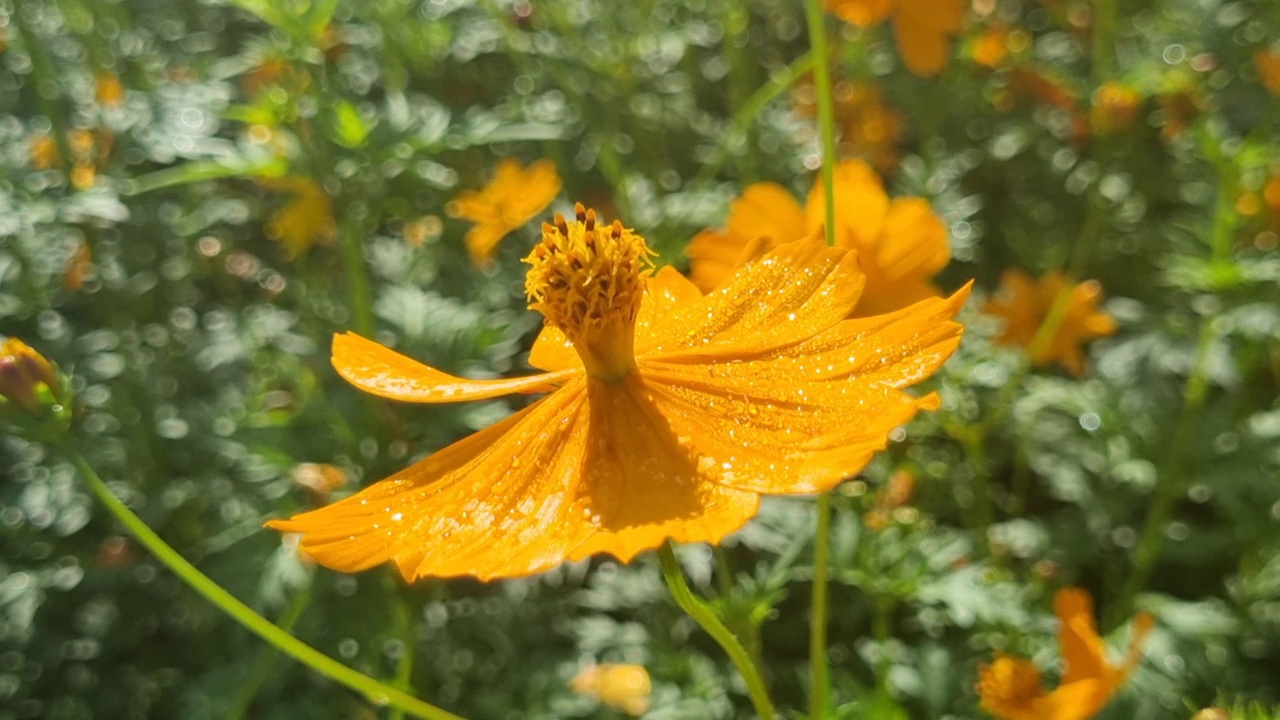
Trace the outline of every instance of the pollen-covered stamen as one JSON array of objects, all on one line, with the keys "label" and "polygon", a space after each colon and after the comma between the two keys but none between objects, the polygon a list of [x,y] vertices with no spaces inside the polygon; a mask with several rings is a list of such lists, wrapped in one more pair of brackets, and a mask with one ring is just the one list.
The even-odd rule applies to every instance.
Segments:
[{"label": "pollen-covered stamen", "polygon": [[531,308],[541,312],[548,323],[562,330],[582,358],[588,374],[597,379],[614,382],[635,368],[633,346],[634,328],[644,290],[644,279],[652,272],[651,251],[643,239],[616,220],[609,226],[598,226],[595,212],[578,203],[575,207],[576,220],[571,222],[558,213],[552,223],[544,223],[542,240],[524,260],[532,266],[527,275],[525,287]]}]

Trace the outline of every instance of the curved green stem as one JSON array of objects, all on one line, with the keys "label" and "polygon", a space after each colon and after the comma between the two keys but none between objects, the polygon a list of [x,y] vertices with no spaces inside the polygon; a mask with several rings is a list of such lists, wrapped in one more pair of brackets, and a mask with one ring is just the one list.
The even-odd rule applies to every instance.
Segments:
[{"label": "curved green stem", "polygon": [[348,214],[339,228],[339,240],[343,254],[348,294],[348,302],[353,324],[357,332],[366,337],[372,337],[375,325],[372,307],[372,296],[367,264],[363,248],[364,240],[360,221]]},{"label": "curved green stem", "polygon": [[707,604],[693,594],[686,581],[674,553],[672,544],[668,541],[658,549],[659,558],[664,579],[677,605],[687,614],[724,649],[746,683],[749,696],[758,716],[763,720],[774,720],[776,714],[759,670],[739,640],[721,621]]},{"label": "curved green stem", "polygon": [[[225,716],[223,720],[239,720],[247,714],[254,699],[269,675],[279,653],[272,645],[262,648],[247,679],[231,709]],[[283,630],[290,633],[310,603],[312,595],[310,585],[293,596],[281,614],[277,624]]]},{"label": "curved green stem", "polygon": [[424,702],[348,667],[336,661],[294,637],[256,612],[197,569],[161,538],[121,501],[114,494],[83,456],[68,441],[62,447],[96,496],[119,521],[163,564],[194,590],[238,623],[281,651],[321,674],[361,694],[374,704],[393,706],[424,720],[463,720],[458,716]]},{"label": "curved green stem", "polygon": [[[1181,410],[1164,465],[1157,477],[1157,482],[1148,514],[1132,556],[1132,567],[1114,611],[1108,617],[1105,627],[1114,627],[1130,614],[1135,596],[1146,586],[1160,554],[1170,516],[1182,492],[1187,456],[1198,417],[1207,397],[1209,385],[1208,372],[1209,352],[1217,336],[1216,315],[1211,314],[1202,318],[1199,327],[1197,344],[1190,371],[1183,389]],[[1237,218],[1234,206],[1237,190],[1236,170],[1230,160],[1223,156],[1217,139],[1207,134],[1200,138],[1206,154],[1219,172],[1219,184],[1210,239],[1211,256],[1215,262],[1230,262]]]},{"label": "curved green stem", "polygon": [[730,156],[733,143],[745,133],[755,119],[766,106],[787,90],[814,67],[815,53],[811,51],[802,55],[788,65],[784,71],[774,76],[748,97],[734,113],[730,121],[730,128],[720,136],[714,158],[705,165],[691,184],[697,186],[709,182],[719,171]]},{"label": "curved green stem", "polygon": [[[810,717],[826,718],[830,699],[827,642],[827,631],[831,504],[829,495],[823,494],[817,498],[812,601],[810,623]],[[806,13],[812,56],[817,59],[813,68],[822,152],[821,172],[824,192],[825,232],[827,245],[835,245],[835,218],[834,173],[836,163],[834,106],[827,48],[824,8],[821,0],[807,0]]]}]

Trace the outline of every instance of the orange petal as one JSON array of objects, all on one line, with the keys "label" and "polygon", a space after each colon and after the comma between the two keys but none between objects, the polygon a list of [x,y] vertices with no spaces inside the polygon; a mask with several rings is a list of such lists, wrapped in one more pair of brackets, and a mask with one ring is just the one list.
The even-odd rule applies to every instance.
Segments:
[{"label": "orange petal", "polygon": [[827,247],[817,235],[799,241],[778,245],[762,257],[739,268],[731,278],[716,291],[697,300],[673,306],[665,318],[650,329],[645,354],[671,359],[679,355],[691,361],[731,360],[804,341],[846,317],[859,297],[864,281],[855,255],[843,249]]},{"label": "orange petal", "polygon": [[[834,183],[836,230],[836,245],[855,249],[862,255],[873,254],[883,232],[885,217],[891,204],[879,177],[871,167],[861,160],[854,159],[838,163],[834,170]],[[808,228],[814,230],[825,226],[825,195],[821,174],[816,179],[808,197],[805,210]]]},{"label": "orange petal", "polygon": [[1037,700],[1033,714],[1029,715],[1027,720],[1087,720],[1094,717],[1106,704],[1110,698],[1110,693],[1103,687],[1103,683],[1095,679],[1084,679],[1072,682],[1065,682],[1048,694]]},{"label": "orange petal", "polygon": [[280,531],[302,533],[301,550],[322,565],[350,573],[393,561],[406,579],[470,575],[483,579],[524,576],[605,551],[624,561],[671,538],[680,542],[715,542],[746,523],[758,509],[758,496],[705,483],[666,426],[625,383],[607,385],[582,378],[506,420],[465,439],[336,504],[268,525]]},{"label": "orange petal", "polygon": [[766,237],[777,243],[794,241],[803,237],[807,231],[805,217],[798,202],[790,192],[776,183],[763,182],[749,185],[732,205],[726,228],[728,233],[742,243],[758,237]]},{"label": "orange petal", "polygon": [[893,199],[886,214],[883,237],[875,254],[875,263],[886,280],[895,281],[910,277],[924,277],[931,276],[944,268],[950,260],[951,255],[947,240],[947,229],[940,219],[934,214],[927,201],[921,198],[907,197]]},{"label": "orange petal", "polygon": [[514,393],[538,393],[553,390],[575,374],[575,370],[562,370],[557,372],[511,379],[474,380],[448,375],[353,333],[335,334],[332,345],[332,363],[342,377],[360,389],[380,397],[407,402],[424,403],[452,402],[492,398]]},{"label": "orange petal", "polygon": [[[887,18],[897,4],[899,0],[825,0],[824,4],[827,10],[844,21],[862,27],[876,24]],[[905,0],[905,2],[912,2],[918,0]]]},{"label": "orange petal", "polygon": [[686,248],[686,255],[690,261],[690,279],[699,288],[705,292],[711,291],[733,272],[741,249],[740,245],[722,230],[705,230],[695,235]]},{"label": "orange petal", "polygon": [[962,327],[950,321],[968,295],[967,288],[948,299],[931,299],[892,315],[844,321],[808,341],[728,362],[709,364],[683,358],[642,358],[638,369],[646,391],[683,443],[698,456],[700,470],[717,475],[724,486],[764,493],[811,493],[825,491],[862,468],[886,443],[889,432],[908,421],[918,409],[936,407],[936,397],[912,398],[898,389],[922,379],[938,367],[957,347]]},{"label": "orange petal", "polygon": [[935,75],[945,68],[950,58],[950,41],[948,35],[958,34],[962,28],[965,9],[964,0],[918,0],[900,4],[894,19],[894,32],[898,47],[904,63],[913,74],[925,77]]},{"label": "orange petal", "polygon": [[704,542],[717,543],[725,536],[741,528],[758,511],[759,495],[717,485],[697,466],[654,404],[647,399],[643,382],[633,373],[622,383],[610,385],[590,382],[591,442],[584,459],[584,485],[598,530],[569,556],[578,560],[604,551],[625,562],[642,551],[655,548],[668,538],[681,543]]},{"label": "orange petal", "polygon": [[690,260],[690,277],[704,293],[715,289],[742,261],[742,254],[749,242],[761,237],[768,238],[772,243],[793,241],[802,237],[806,234],[805,217],[794,197],[782,186],[769,182],[752,184],[732,203],[725,231],[708,230],[698,234],[689,244],[686,253]]},{"label": "orange petal", "polygon": [[353,572],[393,561],[407,581],[426,576],[514,577],[543,571],[564,561],[565,555],[594,530],[581,519],[591,513],[577,492],[588,428],[585,406],[585,381],[579,380],[503,421],[462,440],[340,502],[284,520],[269,522],[268,526],[281,531],[302,533],[301,550],[321,565],[344,572]]},{"label": "orange petal", "polygon": [[1084,679],[1105,679],[1112,671],[1105,657],[1105,647],[1097,633],[1093,616],[1093,604],[1088,592],[1078,588],[1063,588],[1056,593],[1054,599],[1054,611],[1060,622],[1059,641],[1065,665],[1062,679],[1063,685]]}]

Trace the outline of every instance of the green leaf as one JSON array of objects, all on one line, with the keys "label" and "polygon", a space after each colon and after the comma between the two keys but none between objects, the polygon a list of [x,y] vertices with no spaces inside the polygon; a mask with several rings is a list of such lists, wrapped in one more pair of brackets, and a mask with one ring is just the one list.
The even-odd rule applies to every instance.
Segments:
[{"label": "green leaf", "polygon": [[160,189],[217,179],[249,177],[281,177],[288,171],[288,164],[285,159],[277,157],[253,160],[241,158],[219,160],[197,161],[147,174],[127,181],[124,187],[124,195],[134,196]]},{"label": "green leaf", "polygon": [[343,100],[334,107],[332,115],[332,124],[333,140],[340,145],[349,149],[359,149],[365,145],[369,134],[372,129],[372,125],[365,122],[359,112],[350,102]]}]

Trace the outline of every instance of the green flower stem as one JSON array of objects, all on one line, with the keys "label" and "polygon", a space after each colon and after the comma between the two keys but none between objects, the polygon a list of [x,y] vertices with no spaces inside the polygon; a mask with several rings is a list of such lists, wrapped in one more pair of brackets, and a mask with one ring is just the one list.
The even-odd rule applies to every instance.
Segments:
[{"label": "green flower stem", "polygon": [[[826,718],[830,700],[827,640],[831,503],[829,495],[823,494],[817,498],[814,546],[814,561],[810,631],[810,717]],[[812,55],[816,60],[813,69],[822,151],[822,180],[824,191],[825,231],[827,244],[833,246],[835,242],[834,170],[836,161],[834,105],[828,59],[824,10],[821,0],[806,0],[806,14]]]},{"label": "green flower stem", "polygon": [[776,714],[760,672],[739,640],[722,622],[708,604],[694,595],[686,581],[674,553],[672,544],[668,541],[657,550],[664,579],[677,605],[687,614],[724,649],[746,683],[749,696],[758,716],[763,720],[774,720]]},{"label": "green flower stem", "polygon": [[[1146,585],[1159,557],[1167,526],[1175,504],[1182,495],[1187,452],[1191,444],[1197,420],[1208,394],[1208,353],[1217,337],[1217,316],[1211,313],[1202,318],[1198,330],[1198,339],[1191,369],[1183,389],[1181,410],[1164,466],[1158,475],[1148,515],[1132,555],[1132,568],[1113,613],[1108,615],[1106,627],[1115,627],[1130,615],[1135,597]],[[1236,170],[1231,160],[1223,155],[1220,141],[1202,124],[1200,142],[1205,154],[1218,170],[1219,183],[1210,240],[1213,261],[1220,263],[1230,262],[1238,216],[1233,205],[1238,192]]]},{"label": "green flower stem", "polygon": [[68,124],[55,99],[47,97],[43,91],[44,86],[60,87],[57,75],[45,53],[43,41],[36,34],[21,7],[15,7],[12,15],[19,35],[31,61],[31,68],[35,81],[33,90],[37,97],[42,112],[49,118],[52,128],[52,135],[59,151],[61,168],[67,173],[70,182],[70,172],[73,161],[68,135]]},{"label": "green flower stem", "polygon": [[1114,41],[1116,22],[1116,6],[1114,0],[1093,0],[1093,26],[1091,54],[1091,61],[1094,80],[1100,85],[1112,76],[1114,71],[1115,55]]},{"label": "green flower stem", "polygon": [[364,254],[364,241],[362,223],[354,217],[352,213],[347,213],[339,229],[339,240],[343,254],[348,294],[348,303],[354,328],[360,334],[366,337],[372,337],[375,326],[372,305],[372,294],[367,264]]},{"label": "green flower stem", "polygon": [[[404,646],[403,651],[398,660],[394,682],[395,687],[403,689],[409,692],[413,692],[412,679],[416,647],[417,617],[415,604],[408,595],[408,589],[403,586],[396,586],[393,591],[394,595],[393,601],[394,629]],[[389,713],[388,720],[404,720],[404,710],[395,708]],[[391,572],[386,572],[387,577],[395,582]]]},{"label": "green flower stem", "polygon": [[121,523],[163,564],[176,574],[182,581],[241,625],[278,649],[319,673],[361,694],[376,705],[391,705],[423,720],[463,720],[458,716],[417,699],[336,661],[294,637],[256,612],[197,569],[161,538],[121,501],[113,493],[88,462],[68,441],[61,447],[75,465],[93,493]]},{"label": "green flower stem", "polygon": [[[231,709],[223,720],[241,720],[249,710],[255,697],[269,676],[279,654],[274,646],[264,646],[260,651],[246,682]],[[289,634],[311,602],[312,596],[309,586],[293,596],[282,612],[276,625]]]},{"label": "green flower stem", "polygon": [[704,165],[691,185],[698,186],[711,181],[718,173],[731,154],[731,148],[734,142],[745,134],[760,112],[780,95],[788,90],[807,73],[814,68],[815,53],[810,51],[797,58],[782,72],[774,76],[746,99],[734,113],[730,121],[730,129],[721,135],[717,145],[716,154],[711,161]]}]

